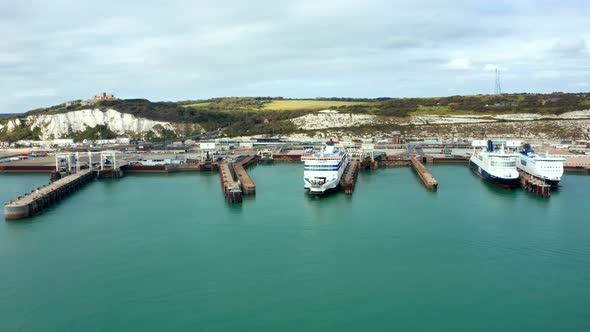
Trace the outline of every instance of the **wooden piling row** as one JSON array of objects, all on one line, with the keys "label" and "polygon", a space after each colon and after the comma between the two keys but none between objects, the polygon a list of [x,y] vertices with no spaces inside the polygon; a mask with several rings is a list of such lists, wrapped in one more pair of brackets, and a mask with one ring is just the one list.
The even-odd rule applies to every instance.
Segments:
[{"label": "wooden piling row", "polygon": [[12,220],[27,218],[40,213],[48,206],[57,202],[64,198],[95,178],[94,172],[90,169],[84,169],[75,174],[68,175],[49,184],[41,187],[24,196],[20,196],[6,204],[4,208],[5,219]]},{"label": "wooden piling row", "polygon": [[518,169],[521,187],[525,190],[538,196],[542,197],[547,198],[551,197],[551,185],[547,184],[542,180],[538,178],[519,169]]},{"label": "wooden piling row", "polygon": [[437,181],[423,164],[413,155],[410,160],[414,169],[422,181],[426,188],[432,191],[436,191],[438,186],[438,182]]}]

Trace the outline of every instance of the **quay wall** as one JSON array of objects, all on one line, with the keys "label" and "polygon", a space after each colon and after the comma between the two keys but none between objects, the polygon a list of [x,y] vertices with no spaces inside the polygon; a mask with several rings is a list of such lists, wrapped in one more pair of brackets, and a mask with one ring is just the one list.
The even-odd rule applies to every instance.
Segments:
[{"label": "quay wall", "polygon": [[273,156],[273,160],[276,161],[301,161],[301,159],[302,155],[296,154],[274,154]]},{"label": "quay wall", "polygon": [[123,167],[126,173],[163,173],[167,172],[165,165],[155,165],[151,166],[141,165],[128,165]]},{"label": "quay wall", "polygon": [[165,165],[128,165],[121,168],[127,173],[160,173],[183,172],[188,172],[211,171],[219,169],[218,163],[198,163],[194,164],[190,163],[191,164]]},{"label": "quay wall", "polygon": [[378,162],[378,165],[381,167],[404,167],[412,165],[410,160],[382,160]]},{"label": "quay wall", "polygon": [[583,173],[590,174],[590,167],[578,166],[564,166],[564,170],[565,172],[578,173]]},{"label": "quay wall", "polygon": [[0,168],[0,172],[4,172],[9,173],[13,172],[16,173],[47,173],[55,171],[55,166],[43,165],[2,165]]},{"label": "quay wall", "polygon": [[468,163],[470,159],[466,158],[433,158],[432,162],[435,163]]}]

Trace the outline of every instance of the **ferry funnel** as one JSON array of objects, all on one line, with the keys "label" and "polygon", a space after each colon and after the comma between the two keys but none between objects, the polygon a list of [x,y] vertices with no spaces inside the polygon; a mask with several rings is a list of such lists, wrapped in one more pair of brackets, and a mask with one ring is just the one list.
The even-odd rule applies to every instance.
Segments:
[{"label": "ferry funnel", "polygon": [[490,152],[494,152],[494,146],[492,140],[488,140],[487,143],[487,151]]}]

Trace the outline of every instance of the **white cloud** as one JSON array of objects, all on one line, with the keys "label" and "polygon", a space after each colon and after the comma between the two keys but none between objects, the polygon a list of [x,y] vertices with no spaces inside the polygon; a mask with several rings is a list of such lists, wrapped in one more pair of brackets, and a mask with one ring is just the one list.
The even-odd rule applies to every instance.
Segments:
[{"label": "white cloud", "polygon": [[37,88],[35,89],[30,89],[15,91],[12,95],[13,97],[18,98],[29,98],[44,97],[48,97],[55,96],[57,93],[55,89],[49,88]]},{"label": "white cloud", "polygon": [[553,45],[553,50],[557,52],[564,53],[577,53],[585,51],[587,47],[586,41],[582,37],[576,36],[567,37],[561,38]]},{"label": "white cloud", "polygon": [[442,66],[446,69],[453,70],[469,70],[473,68],[473,66],[468,58],[456,58],[451,60]]},{"label": "white cloud", "polygon": [[494,64],[487,64],[481,69],[484,71],[493,71],[497,70],[502,71],[507,71],[508,69],[509,68],[500,65]]},{"label": "white cloud", "polygon": [[461,1],[445,3],[435,0],[342,0],[254,0],[250,1],[230,0],[119,1],[115,0],[89,1],[54,0],[49,5],[43,0],[0,1],[0,74],[0,113],[24,111],[76,99],[85,99],[103,90],[125,98],[147,98],[153,100],[181,100],[233,95],[267,95],[293,97],[341,96],[368,97],[390,96],[394,97],[447,95],[452,89],[453,94],[490,93],[490,69],[511,70],[502,76],[503,84],[514,91],[545,92],[578,89],[571,84],[587,81],[590,76],[589,32],[581,28],[588,25],[589,9],[584,1],[566,1],[558,6],[549,1]]}]

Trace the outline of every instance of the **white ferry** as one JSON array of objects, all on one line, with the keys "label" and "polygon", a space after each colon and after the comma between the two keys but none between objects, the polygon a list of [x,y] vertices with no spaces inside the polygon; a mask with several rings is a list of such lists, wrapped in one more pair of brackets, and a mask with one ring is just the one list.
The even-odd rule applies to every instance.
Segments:
[{"label": "white ferry", "polygon": [[317,195],[323,194],[327,191],[339,187],[340,179],[349,163],[347,152],[336,149],[332,143],[328,143],[321,152],[309,155],[302,156],[302,161],[304,161],[304,187],[310,194]]},{"label": "white ferry", "polygon": [[560,157],[552,157],[547,153],[538,153],[533,150],[529,144],[525,144],[522,149],[517,155],[517,167],[523,171],[540,179],[545,181],[545,183],[550,185],[553,187],[557,187],[562,175],[563,176],[565,159]]},{"label": "white ferry", "polygon": [[495,151],[493,142],[489,140],[487,141],[473,141],[472,144],[474,151],[470,159],[470,168],[481,178],[495,185],[508,189],[514,188],[519,186],[519,174],[516,168],[516,155],[505,153],[503,143],[500,151]]}]

